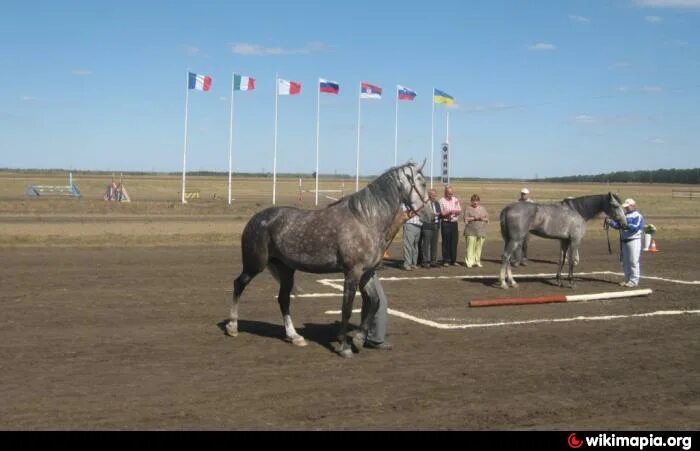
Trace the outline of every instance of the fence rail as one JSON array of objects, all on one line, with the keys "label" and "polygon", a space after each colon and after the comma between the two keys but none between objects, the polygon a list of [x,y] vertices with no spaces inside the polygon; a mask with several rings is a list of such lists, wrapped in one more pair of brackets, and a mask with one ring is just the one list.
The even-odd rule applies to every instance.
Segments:
[{"label": "fence rail", "polygon": [[672,189],[672,198],[681,198],[700,199],[700,190],[692,190],[688,189],[684,190],[678,190],[674,189],[673,191]]}]

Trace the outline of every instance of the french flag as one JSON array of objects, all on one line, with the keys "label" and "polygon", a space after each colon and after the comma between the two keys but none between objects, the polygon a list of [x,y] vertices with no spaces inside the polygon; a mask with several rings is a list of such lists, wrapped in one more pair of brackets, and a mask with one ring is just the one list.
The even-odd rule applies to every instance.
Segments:
[{"label": "french flag", "polygon": [[330,81],[325,79],[319,79],[319,86],[320,92],[332,94],[339,94],[339,83],[334,81]]},{"label": "french flag", "polygon": [[192,73],[190,71],[188,81],[188,88],[201,91],[209,91],[211,87],[212,82],[212,78],[210,76]]},{"label": "french flag", "polygon": [[397,91],[398,99],[401,100],[413,101],[417,95],[416,92],[410,89],[400,85],[397,85]]},{"label": "french flag", "polygon": [[361,82],[361,86],[360,99],[381,99],[382,95],[382,88],[365,82]]}]

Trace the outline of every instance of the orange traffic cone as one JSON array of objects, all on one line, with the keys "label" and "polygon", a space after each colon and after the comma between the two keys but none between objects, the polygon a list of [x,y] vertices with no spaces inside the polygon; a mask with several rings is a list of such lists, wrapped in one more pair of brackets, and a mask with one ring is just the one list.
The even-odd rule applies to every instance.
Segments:
[{"label": "orange traffic cone", "polygon": [[383,259],[389,259],[390,257],[389,251],[387,250],[384,252]]},{"label": "orange traffic cone", "polygon": [[649,248],[649,252],[656,253],[654,252],[658,252],[658,250],[654,239],[652,239],[651,244]]}]

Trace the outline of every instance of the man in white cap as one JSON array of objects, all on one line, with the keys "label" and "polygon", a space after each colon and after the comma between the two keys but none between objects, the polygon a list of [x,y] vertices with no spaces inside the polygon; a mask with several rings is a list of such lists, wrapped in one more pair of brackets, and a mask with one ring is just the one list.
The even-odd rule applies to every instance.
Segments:
[{"label": "man in white cap", "polygon": [[[514,253],[512,265],[515,266],[520,266],[518,265],[527,266],[528,264],[528,258],[527,256],[529,233],[525,238],[520,248]],[[529,198],[530,191],[527,187],[523,187],[520,192],[520,196],[518,199],[519,202],[535,202]]]},{"label": "man in white cap", "polygon": [[529,198],[530,190],[526,187],[525,187],[521,189],[520,194],[518,201],[530,202],[534,201]]},{"label": "man in white cap", "polygon": [[626,214],[627,227],[623,228],[620,223],[607,217],[606,222],[614,229],[620,230],[621,252],[621,256],[624,272],[624,281],[619,284],[625,287],[634,287],[638,286],[640,277],[640,268],[641,240],[644,227],[644,218],[637,210],[635,199],[629,198],[623,202],[622,206]]}]

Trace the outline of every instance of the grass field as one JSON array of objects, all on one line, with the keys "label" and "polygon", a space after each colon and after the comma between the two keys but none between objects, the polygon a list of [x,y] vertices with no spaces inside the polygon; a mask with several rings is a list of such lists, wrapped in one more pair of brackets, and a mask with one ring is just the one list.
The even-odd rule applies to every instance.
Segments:
[{"label": "grass field", "polygon": [[[66,173],[23,173],[1,172],[0,177],[0,247],[33,246],[143,246],[215,244],[230,245],[238,243],[245,223],[256,212],[271,205],[272,177],[233,177],[233,205],[227,205],[228,180],[223,176],[191,176],[187,178],[187,191],[199,191],[201,198],[182,205],[180,201],[181,178],[177,176],[153,175],[127,176],[124,181],[132,199],[131,203],[106,202],[101,198],[112,176],[74,173],[74,182],[82,192],[82,198],[27,198],[24,191],[30,184],[67,185]],[[685,188],[678,185],[648,184],[555,184],[541,182],[527,184],[537,202],[554,202],[568,196],[580,196],[611,191],[624,197],[634,197],[648,221],[658,226],[657,240],[700,237],[700,200],[672,198],[672,190]],[[492,239],[500,239],[497,221],[498,214],[503,207],[516,199],[523,184],[518,182],[457,181],[453,184],[459,198],[465,202],[473,193],[478,193],[491,216],[488,235]],[[299,199],[299,182],[297,178],[279,177],[277,187],[277,204],[315,209],[313,193],[305,193]],[[354,192],[354,180],[323,178],[320,183],[321,190],[342,190],[345,195]],[[600,221],[590,221],[586,239],[605,238]],[[315,181],[309,177],[302,181],[303,189],[311,189]],[[319,209],[332,201],[320,194]],[[361,179],[360,188],[371,180]],[[327,193],[332,197],[339,197],[341,193]]]}]

